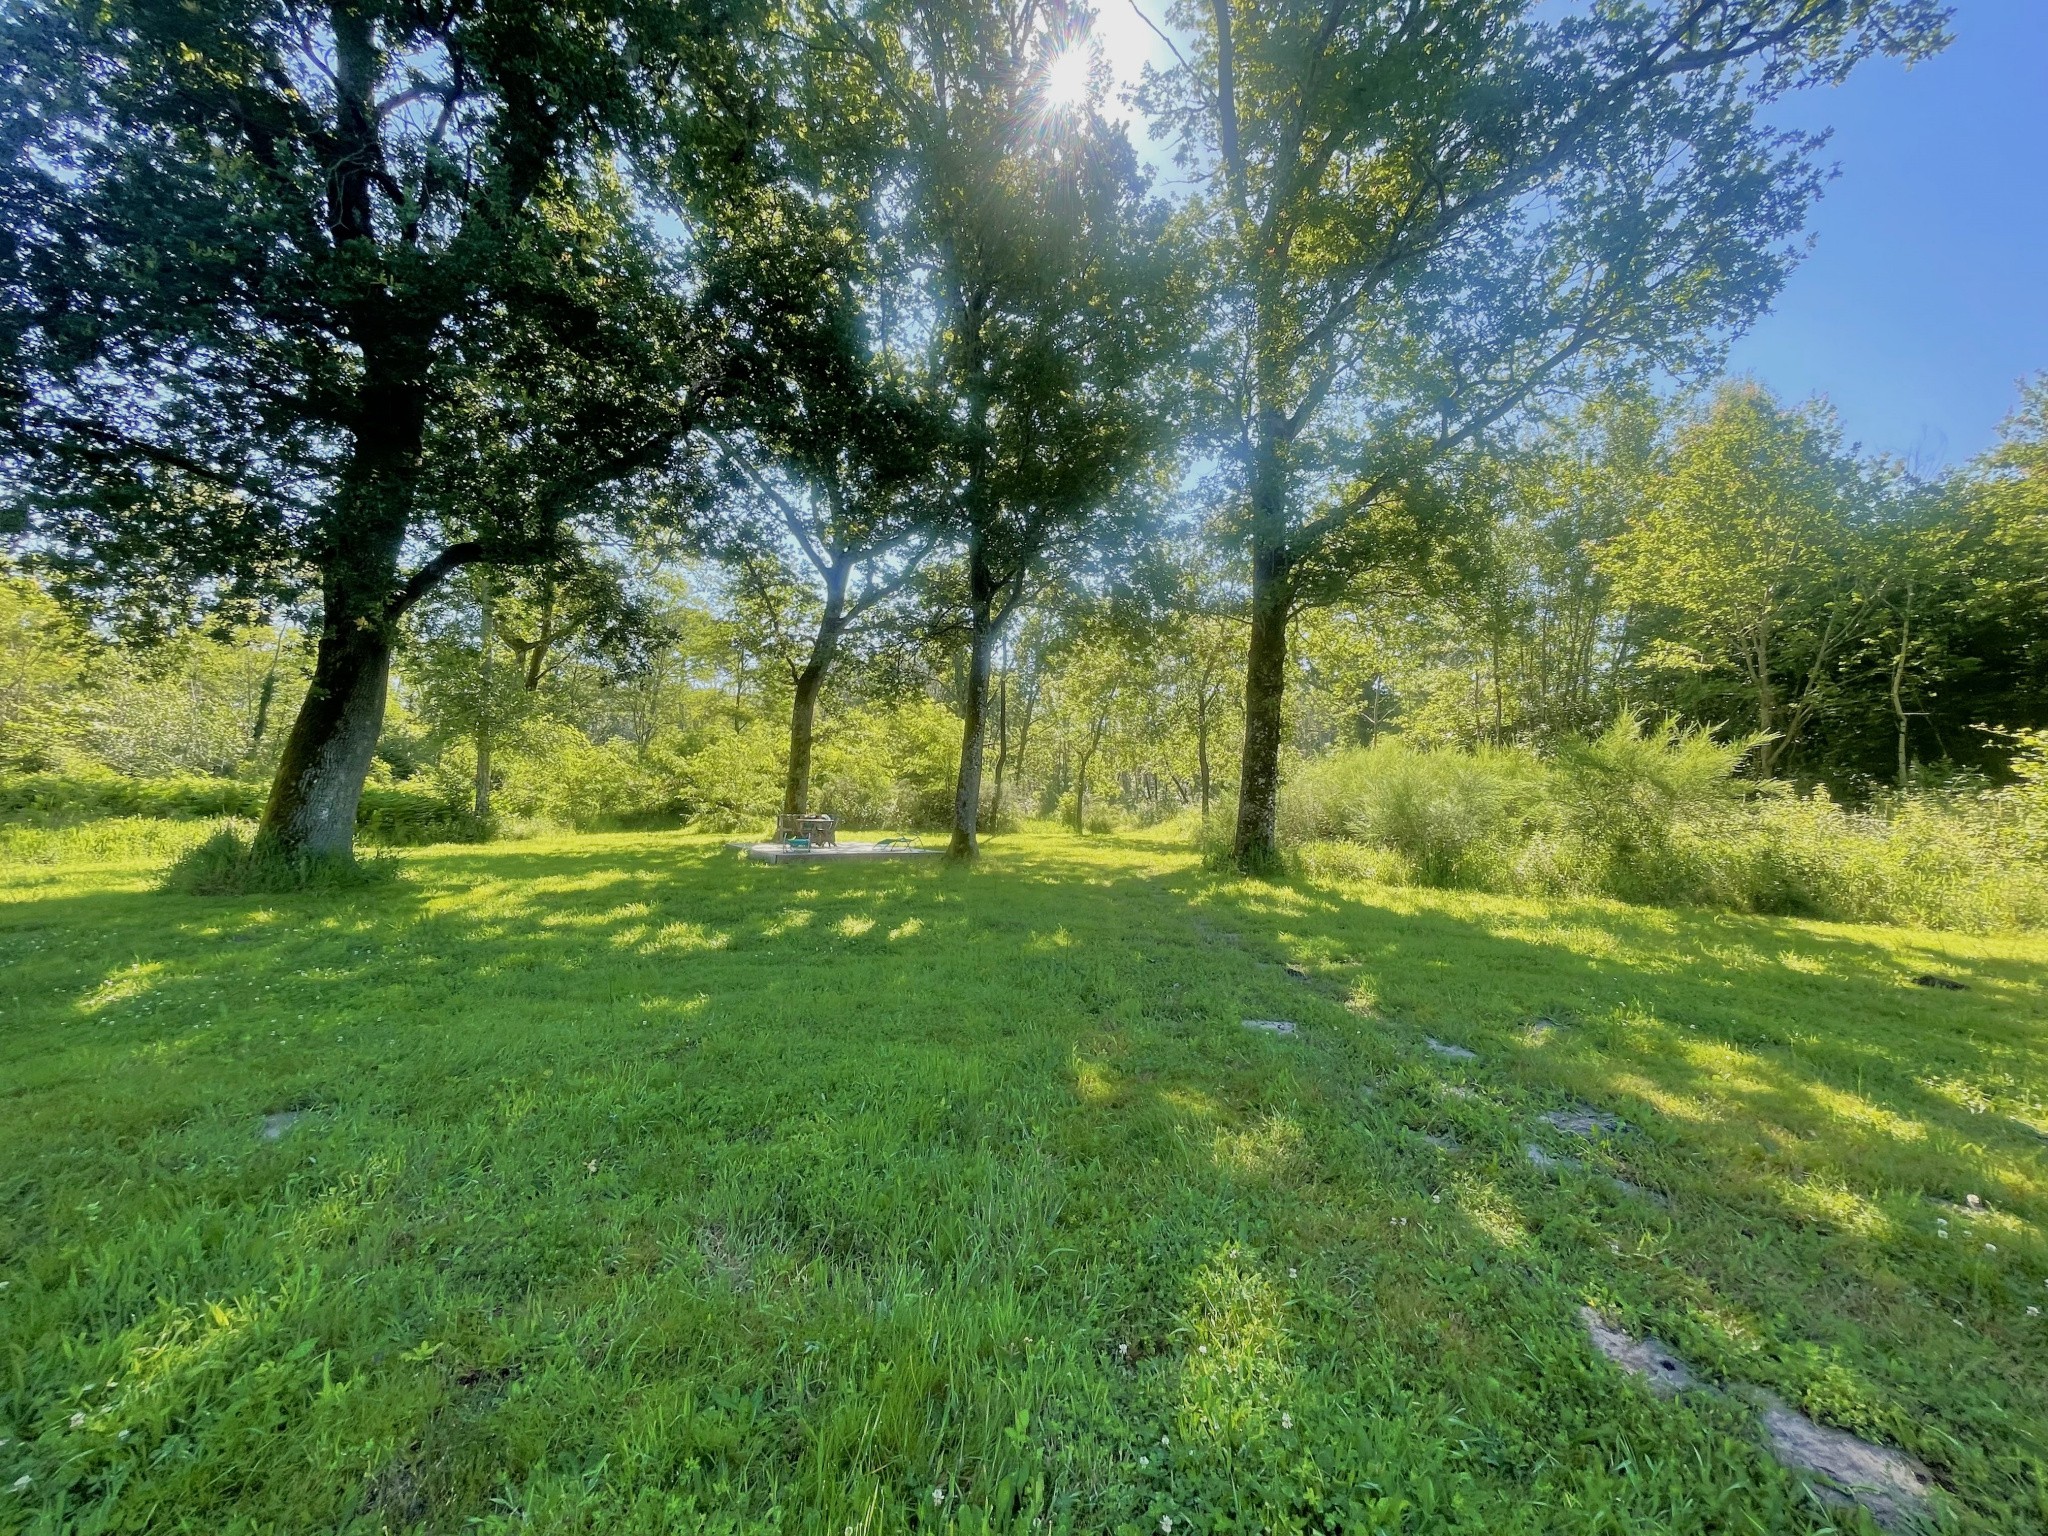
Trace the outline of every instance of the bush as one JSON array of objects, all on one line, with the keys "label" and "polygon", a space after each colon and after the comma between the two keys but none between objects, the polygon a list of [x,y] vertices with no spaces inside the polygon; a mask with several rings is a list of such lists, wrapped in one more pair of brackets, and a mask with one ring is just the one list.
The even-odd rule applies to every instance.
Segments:
[{"label": "bush", "polygon": [[1720,813],[1743,800],[1743,787],[1733,776],[1755,744],[1754,738],[1723,744],[1702,728],[1685,728],[1670,719],[1648,730],[1640,716],[1624,711],[1598,738],[1565,742],[1546,785],[1557,807],[1567,850],[1560,872],[1577,862],[1576,883],[1631,901],[1697,900],[1702,872],[1692,868],[1679,847],[1681,828],[1704,821],[1720,824]]},{"label": "bush", "polygon": [[[1821,790],[1802,796],[1779,784],[1748,785],[1734,775],[1750,744],[1624,715],[1596,739],[1565,746],[1548,763],[1525,751],[1460,752],[1389,741],[1300,764],[1283,788],[1280,831],[1291,864],[1313,878],[1465,887],[1524,894],[1582,894],[1755,912],[1981,931],[2048,926],[2048,732],[2026,736],[2010,788],[1897,795],[1861,813],[1837,805]],[[1203,847],[1213,863],[1228,862],[1229,821],[1210,826]]]},{"label": "bush", "polygon": [[[48,830],[108,819],[157,819],[170,821],[229,818],[253,822],[261,815],[269,785],[234,779],[194,777],[136,779],[104,771],[0,776],[0,814],[19,824]],[[393,845],[477,840],[484,834],[467,807],[427,787],[373,785],[366,787],[358,809],[357,830],[366,842]]]},{"label": "bush", "polygon": [[0,824],[0,867],[86,863],[147,862],[158,863],[183,854],[208,836],[212,824],[195,820],[148,817],[105,817],[46,826],[27,822]]},{"label": "bush", "polygon": [[[664,788],[658,762],[620,738],[596,744],[575,727],[556,721],[531,722],[496,760],[503,782],[493,801],[494,810],[512,818],[588,830],[676,817],[671,792]],[[474,759],[466,751],[460,756],[458,780],[471,783]]]},{"label": "bush", "polygon": [[134,778],[105,771],[85,770],[67,773],[51,772],[0,776],[0,815],[54,822],[113,816],[173,818],[222,817],[254,818],[260,814],[267,795],[267,785],[234,779],[203,777]]},{"label": "bush", "polygon": [[423,787],[370,785],[365,788],[357,812],[357,830],[362,841],[382,846],[412,846],[441,842],[475,842],[487,840],[491,829],[474,815],[470,802],[449,799]]}]

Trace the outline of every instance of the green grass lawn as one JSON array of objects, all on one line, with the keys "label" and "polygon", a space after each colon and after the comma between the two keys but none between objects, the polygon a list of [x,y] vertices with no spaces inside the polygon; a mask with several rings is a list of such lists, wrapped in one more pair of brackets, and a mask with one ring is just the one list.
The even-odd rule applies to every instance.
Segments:
[{"label": "green grass lawn", "polygon": [[[1764,1451],[1748,1388],[1914,1454],[1936,1473],[1943,1528],[2038,1533],[2048,1517],[2048,942],[1398,890],[1232,882],[1143,840],[998,839],[981,868],[745,866],[703,838],[643,834],[407,853],[400,883],[346,894],[227,899],[156,895],[142,865],[15,869],[0,889],[0,1531],[1811,1531],[1866,1528],[1863,1513],[1832,1511]],[[1590,1349],[1581,1304],[1672,1346],[1716,1388],[1659,1400]],[[1579,1103],[1619,1115],[1617,1134],[1577,1143],[1538,1118]],[[1244,1029],[1244,1018],[1297,1021],[1292,1039]],[[1909,985],[1927,971],[1967,982],[1964,992]],[[1529,1142],[1583,1167],[1533,1167]]]}]

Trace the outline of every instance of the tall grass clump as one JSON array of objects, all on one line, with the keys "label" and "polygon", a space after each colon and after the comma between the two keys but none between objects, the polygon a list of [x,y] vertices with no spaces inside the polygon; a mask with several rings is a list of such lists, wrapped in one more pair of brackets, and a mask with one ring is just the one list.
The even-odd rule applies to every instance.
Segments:
[{"label": "tall grass clump", "polygon": [[238,825],[226,824],[171,863],[158,889],[167,894],[208,896],[340,891],[389,884],[400,878],[398,861],[393,857],[288,856],[245,833]]},{"label": "tall grass clump", "polygon": [[1391,740],[1301,763],[1284,788],[1280,832],[1293,864],[1311,877],[1481,889],[1511,894],[1604,896],[1630,901],[1975,931],[2048,927],[2048,732],[2022,735],[2011,785],[1997,789],[1894,795],[1859,811],[1839,805],[1820,789],[1807,793],[1739,776],[1754,740],[1719,741],[1705,730],[1623,714],[1594,739],[1568,743],[1546,758],[1525,749],[1463,750],[1419,747]]},{"label": "tall grass clump", "polygon": [[1394,737],[1304,763],[1293,777],[1282,800],[1280,834],[1284,846],[1336,840],[1378,849],[1393,858],[1390,867],[1415,884],[1489,889],[1506,881],[1506,870],[1531,833],[1530,818],[1543,810],[1542,766],[1528,753],[1513,750],[1439,751],[1418,748]]}]

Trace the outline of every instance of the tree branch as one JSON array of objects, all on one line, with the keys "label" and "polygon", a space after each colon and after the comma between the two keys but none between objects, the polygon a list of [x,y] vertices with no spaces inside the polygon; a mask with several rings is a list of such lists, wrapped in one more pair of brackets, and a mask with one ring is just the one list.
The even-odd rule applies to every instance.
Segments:
[{"label": "tree branch", "polygon": [[446,546],[416,571],[393,596],[386,609],[386,622],[395,622],[423,598],[450,573],[464,566],[486,562],[486,546],[478,540],[465,540]]}]

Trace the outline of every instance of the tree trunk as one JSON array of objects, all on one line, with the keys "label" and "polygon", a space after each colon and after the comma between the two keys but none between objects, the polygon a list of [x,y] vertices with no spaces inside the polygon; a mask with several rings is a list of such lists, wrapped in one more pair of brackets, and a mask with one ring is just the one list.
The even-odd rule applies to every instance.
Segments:
[{"label": "tree trunk", "polygon": [[492,649],[494,638],[494,605],[491,579],[487,570],[481,578],[481,603],[479,693],[475,746],[475,769],[473,791],[473,814],[480,823],[490,816],[491,786],[491,719]]},{"label": "tree trunk", "polygon": [[1890,700],[1896,723],[1898,788],[1903,792],[1908,788],[1910,774],[1908,716],[1903,706],[1903,683],[1909,655],[1913,593],[1910,580],[1906,586],[1901,614],[1901,635],[1891,672],[1890,685]]},{"label": "tree trunk", "polygon": [[319,640],[311,685],[286,742],[258,832],[258,844],[293,858],[348,858],[351,854],[357,808],[382,724],[389,673],[390,644],[381,624],[360,629],[334,624],[330,618]]},{"label": "tree trunk", "polygon": [[1497,627],[1489,638],[1490,664],[1494,722],[1493,727],[1493,744],[1497,747],[1505,744],[1504,706],[1501,659],[1502,639]]},{"label": "tree trunk", "polygon": [[440,312],[379,277],[383,259],[373,212],[373,183],[384,161],[374,96],[377,73],[374,13],[367,7],[334,6],[329,13],[333,32],[336,149],[329,162],[326,224],[336,251],[360,277],[344,318],[348,337],[360,353],[347,458],[321,528],[322,624],[311,683],[288,735],[257,834],[257,847],[291,858],[346,858],[351,855],[356,811],[382,726],[396,621],[399,564],[414,508],[427,410],[430,351]]},{"label": "tree trunk", "polygon": [[1206,829],[1211,811],[1211,770],[1209,750],[1210,715],[1212,702],[1208,677],[1205,673],[1199,682],[1197,696],[1197,758],[1199,795],[1202,820]]},{"label": "tree trunk", "polygon": [[556,593],[554,579],[547,577],[542,580],[542,606],[536,639],[527,651],[525,659],[524,688],[528,693],[537,693],[545,674],[549,651],[559,637],[552,631]]},{"label": "tree trunk", "polygon": [[1035,671],[1030,676],[1030,685],[1022,689],[1022,708],[1011,777],[1021,794],[1027,782],[1026,769],[1028,758],[1028,746],[1035,710],[1043,675]]},{"label": "tree trunk", "polygon": [[983,767],[987,695],[994,635],[992,603],[988,597],[977,596],[972,605],[970,654],[962,707],[963,717],[962,740],[954,807],[954,824],[947,854],[955,860],[971,860],[978,857],[978,819]]},{"label": "tree trunk", "polygon": [[290,858],[350,858],[355,816],[382,725],[390,668],[398,562],[412,509],[425,416],[425,390],[416,382],[425,364],[406,337],[382,337],[378,347],[365,349],[364,373],[384,376],[360,394],[353,452],[329,515],[329,549],[323,564],[323,614],[312,679],[284,747],[256,838],[258,846]]},{"label": "tree trunk", "polygon": [[1085,807],[1089,770],[1106,726],[1106,722],[1098,722],[1093,726],[1087,748],[1079,758],[1076,774],[1076,802],[1074,828],[1077,835],[1086,835]]},{"label": "tree trunk", "polygon": [[260,685],[248,749],[244,756],[253,758],[259,750],[268,727],[269,716],[275,697],[277,664],[274,658]]},{"label": "tree trunk", "polygon": [[1239,869],[1255,874],[1270,869],[1277,862],[1277,813],[1289,613],[1292,599],[1292,580],[1283,543],[1261,530],[1254,535],[1251,613],[1244,700],[1244,736],[1234,854]]},{"label": "tree trunk", "polygon": [[1768,621],[1764,621],[1753,644],[1757,670],[1758,704],[1758,731],[1764,738],[1758,750],[1760,778],[1773,778],[1782,743],[1776,740],[1777,705],[1770,669],[1772,659],[1769,644]]},{"label": "tree trunk", "polygon": [[826,599],[808,659],[794,679],[788,759],[782,810],[787,815],[799,816],[808,813],[816,704],[842,635],[850,562],[840,558],[826,571]]},{"label": "tree trunk", "polygon": [[1008,709],[1007,711],[1009,673],[1006,668],[998,684],[997,731],[998,747],[990,806],[992,826],[999,828],[1006,770],[1009,754]]}]

